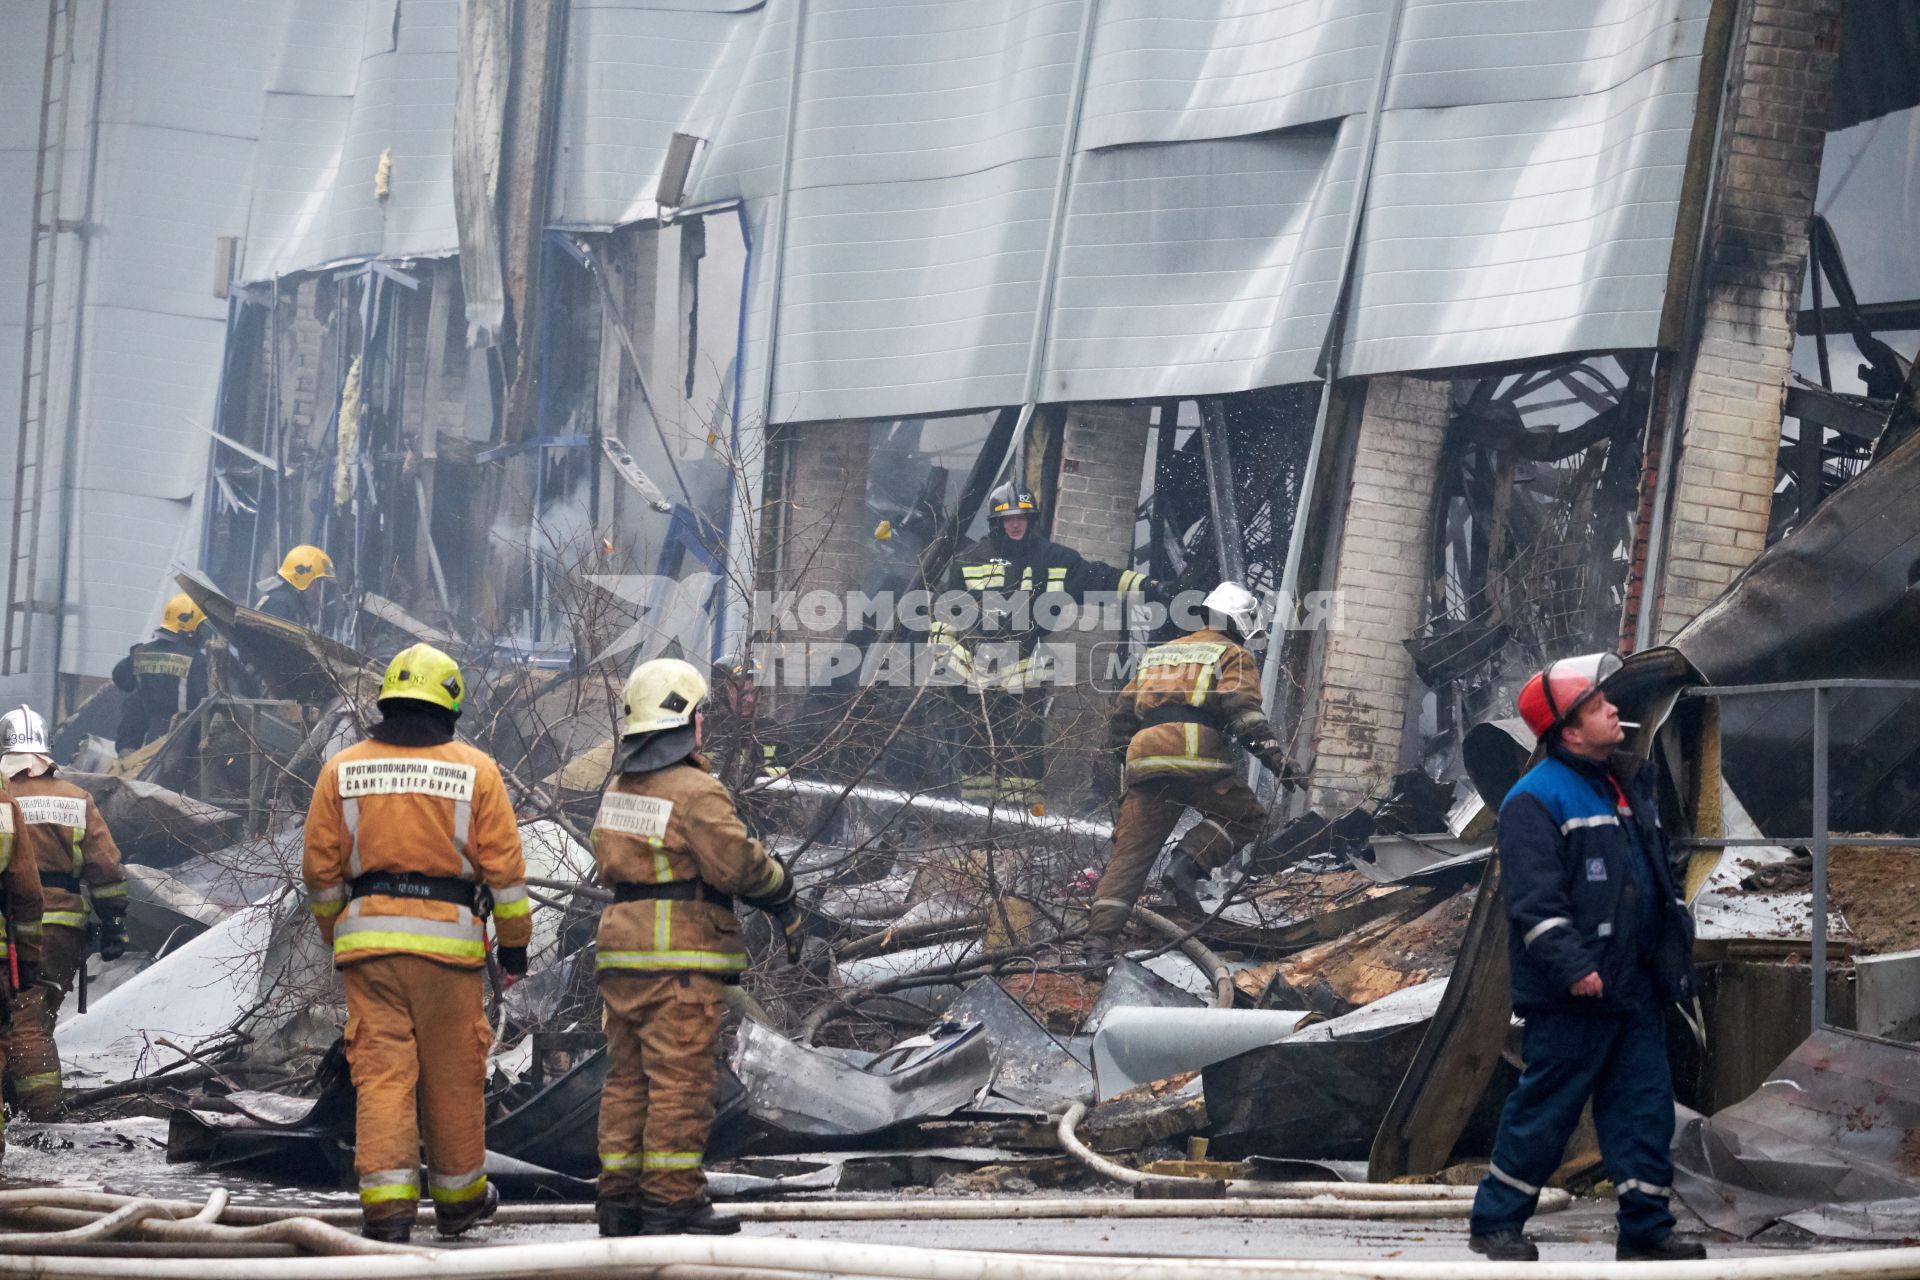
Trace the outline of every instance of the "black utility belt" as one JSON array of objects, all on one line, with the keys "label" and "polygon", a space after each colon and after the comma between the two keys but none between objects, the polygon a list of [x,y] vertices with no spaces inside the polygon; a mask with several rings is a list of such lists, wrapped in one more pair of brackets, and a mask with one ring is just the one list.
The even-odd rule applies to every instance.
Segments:
[{"label": "black utility belt", "polygon": [[42,870],[40,874],[42,886],[77,894],[81,892],[81,884],[75,875],[62,872],[51,872]]},{"label": "black utility belt", "polygon": [[1192,723],[1219,730],[1218,717],[1208,709],[1187,704],[1174,703],[1152,707],[1140,713],[1139,718],[1142,729],[1172,723]]},{"label": "black utility belt", "polygon": [[477,911],[478,887],[474,882],[456,877],[427,876],[414,873],[368,873],[348,880],[348,888],[352,897],[375,895],[414,900],[442,902]]},{"label": "black utility belt", "polygon": [[686,880],[659,884],[619,883],[611,887],[618,903],[655,900],[682,901],[701,901],[729,910],[733,909],[734,899],[731,895],[723,893],[698,880]]}]

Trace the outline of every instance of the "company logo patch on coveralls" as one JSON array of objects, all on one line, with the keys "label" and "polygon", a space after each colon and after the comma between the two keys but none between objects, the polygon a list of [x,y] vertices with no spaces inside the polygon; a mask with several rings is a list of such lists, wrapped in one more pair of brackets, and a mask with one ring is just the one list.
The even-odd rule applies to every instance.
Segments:
[{"label": "company logo patch on coveralls", "polygon": [[1604,858],[1598,857],[1588,858],[1586,865],[1586,879],[1590,882],[1602,882],[1608,879]]},{"label": "company logo patch on coveralls", "polygon": [[439,760],[415,758],[379,758],[342,763],[338,771],[339,794],[343,800],[374,795],[421,794],[450,799],[460,802],[472,802],[478,773],[475,766]]},{"label": "company logo patch on coveralls", "polygon": [[85,800],[79,798],[58,796],[21,796],[16,798],[26,823],[30,825],[50,825],[72,828],[81,828],[87,825]]},{"label": "company logo patch on coveralls", "polygon": [[666,834],[669,818],[674,807],[671,801],[610,791],[604,797],[593,827],[637,836],[660,838]]}]

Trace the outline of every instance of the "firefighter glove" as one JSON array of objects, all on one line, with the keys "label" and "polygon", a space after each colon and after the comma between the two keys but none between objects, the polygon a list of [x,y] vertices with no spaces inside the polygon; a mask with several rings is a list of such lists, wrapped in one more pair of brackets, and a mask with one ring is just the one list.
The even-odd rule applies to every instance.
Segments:
[{"label": "firefighter glove", "polygon": [[128,940],[124,924],[118,921],[102,923],[98,951],[101,958],[105,961],[117,960],[126,952]]},{"label": "firefighter glove", "polygon": [[526,947],[499,946],[497,950],[498,961],[503,972],[516,978],[523,977],[528,973],[528,951]]},{"label": "firefighter glove", "polygon": [[954,643],[946,648],[939,658],[938,669],[954,680],[962,682],[970,680],[973,675],[973,666],[970,652],[964,644]]},{"label": "firefighter glove", "polygon": [[790,898],[785,903],[769,912],[772,920],[784,936],[787,962],[791,965],[796,965],[800,962],[805,935],[803,930],[804,916],[798,904]]},{"label": "firefighter glove", "polygon": [[1300,786],[1302,780],[1298,771],[1280,743],[1275,738],[1267,737],[1247,741],[1246,747],[1275,777],[1283,789],[1294,789]]}]

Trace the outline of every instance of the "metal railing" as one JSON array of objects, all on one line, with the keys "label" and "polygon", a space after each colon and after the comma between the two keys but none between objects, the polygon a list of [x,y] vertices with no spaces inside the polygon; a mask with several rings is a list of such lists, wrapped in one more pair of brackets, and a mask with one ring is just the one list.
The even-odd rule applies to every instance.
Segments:
[{"label": "metal railing", "polygon": [[[1812,863],[1810,983],[1811,991],[1810,1022],[1812,1031],[1827,1027],[1828,858],[1832,837],[1829,814],[1829,778],[1830,694],[1837,690],[1871,689],[1920,692],[1920,680],[1862,679],[1813,680],[1726,686],[1692,686],[1681,691],[1681,698],[1712,698],[1805,692],[1812,696],[1811,739],[1812,761],[1810,837],[1759,836],[1723,838],[1688,838],[1674,842],[1682,848],[1726,848],[1783,846],[1805,846],[1810,850]],[[1848,846],[1920,849],[1920,837],[1846,837]]]}]

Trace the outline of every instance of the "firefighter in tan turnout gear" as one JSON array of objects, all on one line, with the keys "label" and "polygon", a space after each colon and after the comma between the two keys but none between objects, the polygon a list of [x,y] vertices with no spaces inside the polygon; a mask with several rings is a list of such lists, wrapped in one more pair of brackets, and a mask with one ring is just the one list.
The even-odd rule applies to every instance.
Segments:
[{"label": "firefighter in tan turnout gear", "polygon": [[[29,990],[37,983],[42,952],[42,890],[35,860],[20,843],[26,824],[18,803],[11,795],[0,796],[0,887],[4,912],[0,914],[0,991],[6,998],[0,1002],[0,1026],[8,1027],[8,1034],[0,1039],[0,1071],[4,1071],[12,1037],[11,1027],[21,990]],[[5,1116],[0,1110],[0,1156],[5,1150]]]},{"label": "firefighter in tan turnout gear", "polygon": [[1108,959],[1165,841],[1187,807],[1197,811],[1201,820],[1183,836],[1163,877],[1162,886],[1182,906],[1198,912],[1198,883],[1262,831],[1265,811],[1241,775],[1230,744],[1238,740],[1288,788],[1298,779],[1262,707],[1258,663],[1245,646],[1265,637],[1257,599],[1241,585],[1227,581],[1207,595],[1208,625],[1179,639],[1150,648],[1113,709],[1108,745],[1114,769],[1123,772],[1124,788],[1114,832],[1114,854],[1097,887],[1089,924],[1089,957],[1097,962]]},{"label": "firefighter in tan turnout gear", "polygon": [[741,923],[732,911],[735,897],[774,916],[793,955],[801,935],[791,876],[747,834],[728,793],[699,751],[706,682],[694,666],[672,658],[639,664],[627,682],[615,777],[606,790],[591,834],[599,877],[617,896],[601,917],[597,941],[598,984],[604,1003],[610,1065],[600,1107],[598,1221],[602,1236],[736,1232],[739,1224],[712,1213],[701,1166],[715,1108],[716,1048],[725,984],[736,980],[747,964]]},{"label": "firefighter in tan turnout gear", "polygon": [[87,958],[89,904],[98,924],[99,951],[104,960],[116,960],[125,950],[126,889],[119,850],[90,794],[60,776],[49,754],[45,719],[24,705],[0,718],[0,770],[8,793],[17,801],[24,824],[16,832],[16,854],[37,866],[43,893],[43,953],[38,982],[23,987],[15,1002],[6,1071],[18,1107],[32,1120],[52,1120],[60,1114],[62,1081],[54,1030],[60,1006]]},{"label": "firefighter in tan turnout gear", "polygon": [[484,1076],[491,1033],[483,1008],[481,971],[486,963],[485,914],[491,909],[501,966],[511,981],[526,972],[531,919],[518,827],[498,767],[488,755],[453,738],[465,690],[459,667],[441,651],[420,643],[398,654],[386,672],[378,703],[383,717],[366,740],[333,756],[320,771],[305,829],[304,878],[312,911],[344,977],[348,1008],[346,1042],[357,1098],[356,1167],[366,1236],[391,1242],[408,1240],[418,1210],[421,1139],[424,1135],[430,1194],[440,1235],[457,1235],[489,1216],[499,1200],[485,1176]]}]

